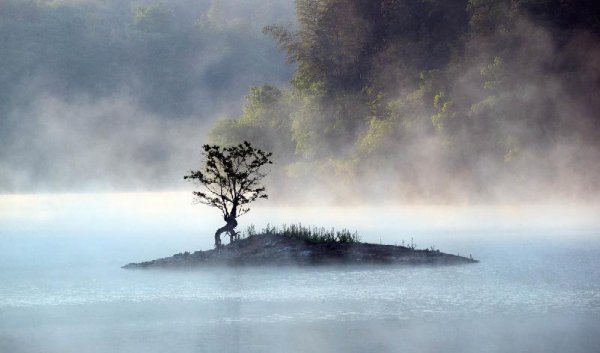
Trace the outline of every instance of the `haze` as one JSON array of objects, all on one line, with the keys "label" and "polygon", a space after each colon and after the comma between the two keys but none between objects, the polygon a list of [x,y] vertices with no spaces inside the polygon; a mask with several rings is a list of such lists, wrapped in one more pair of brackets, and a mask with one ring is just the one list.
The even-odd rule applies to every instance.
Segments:
[{"label": "haze", "polygon": [[[311,7],[312,1],[172,1],[165,3],[146,1],[2,1],[2,41],[0,188],[5,193],[25,192],[164,191],[185,189],[181,176],[199,164],[202,143],[234,144],[246,139],[274,153],[275,164],[270,183],[273,199],[284,202],[369,203],[392,202],[512,203],[597,201],[599,186],[598,108],[599,30],[585,0],[557,10],[553,2],[522,1],[510,8],[504,0],[491,5],[463,0],[441,3],[402,1],[383,2],[379,10],[375,4],[334,2],[321,8]],[[415,12],[414,22],[401,16]]]},{"label": "haze", "polygon": [[[0,353],[135,352],[553,352],[592,353],[600,346],[600,203],[600,3],[590,0],[61,0],[0,0]],[[193,203],[192,186],[182,176],[201,167],[203,144],[235,145],[245,141],[274,155],[265,185],[270,198],[252,203],[250,213],[239,218],[239,230],[284,224],[344,228],[357,232],[363,242],[400,245],[415,242],[417,247],[474,257],[481,263],[446,267],[360,266],[354,267],[197,269],[193,271],[137,271],[120,269],[124,264],[213,248],[213,232],[225,223],[218,210]]]}]

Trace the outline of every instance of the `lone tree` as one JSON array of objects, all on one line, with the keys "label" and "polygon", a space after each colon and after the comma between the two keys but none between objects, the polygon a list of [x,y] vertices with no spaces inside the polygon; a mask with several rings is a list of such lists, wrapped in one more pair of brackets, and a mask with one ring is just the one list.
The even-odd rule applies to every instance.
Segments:
[{"label": "lone tree", "polygon": [[221,233],[228,232],[231,244],[236,238],[235,228],[238,224],[236,218],[248,212],[249,208],[246,205],[258,199],[267,199],[266,187],[261,184],[261,180],[267,175],[261,169],[268,164],[272,164],[270,158],[272,154],[253,147],[249,142],[245,141],[237,146],[221,147],[217,145],[203,145],[203,154],[205,160],[203,170],[191,171],[189,175],[184,176],[185,180],[191,181],[202,187],[201,191],[194,191],[193,193],[197,202],[218,208],[222,213],[226,225],[218,229],[215,234],[215,247],[219,248],[221,244]]}]

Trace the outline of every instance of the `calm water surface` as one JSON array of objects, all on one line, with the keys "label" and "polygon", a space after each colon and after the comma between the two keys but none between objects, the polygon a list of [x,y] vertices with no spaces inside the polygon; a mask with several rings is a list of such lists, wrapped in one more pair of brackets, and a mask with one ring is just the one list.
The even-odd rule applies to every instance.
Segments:
[{"label": "calm water surface", "polygon": [[[471,229],[467,232],[449,232],[439,229],[414,233],[415,241],[424,247],[434,244],[443,251],[473,256],[481,260],[480,264],[451,267],[383,267],[259,268],[183,271],[131,271],[119,269],[124,264],[199,248],[196,234],[181,232],[176,237],[160,230],[146,236],[131,236],[126,232],[95,232],[46,235],[17,229],[14,225],[0,232],[0,353],[133,352],[512,352],[597,352],[600,345],[600,232],[596,230],[526,230],[496,231]],[[400,242],[399,233],[406,234],[405,229],[395,231],[366,233],[366,241]]]}]

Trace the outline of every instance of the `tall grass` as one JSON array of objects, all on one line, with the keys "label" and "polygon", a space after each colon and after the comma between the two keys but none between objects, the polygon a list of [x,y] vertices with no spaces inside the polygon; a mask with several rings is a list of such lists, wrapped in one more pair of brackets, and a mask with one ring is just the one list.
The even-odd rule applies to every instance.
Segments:
[{"label": "tall grass", "polygon": [[257,232],[254,225],[250,225],[243,234],[244,237],[259,235],[281,236],[291,239],[295,239],[304,240],[313,243],[355,243],[360,242],[360,238],[356,231],[352,233],[348,230],[344,229],[337,231],[333,228],[329,229],[322,227],[306,227],[299,223],[288,225],[284,224],[280,227],[272,226],[268,224],[265,228]]}]

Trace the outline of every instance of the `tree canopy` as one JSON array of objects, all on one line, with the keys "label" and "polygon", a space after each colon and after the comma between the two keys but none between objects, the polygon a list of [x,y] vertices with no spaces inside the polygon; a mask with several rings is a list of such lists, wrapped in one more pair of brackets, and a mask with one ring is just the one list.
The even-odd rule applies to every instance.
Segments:
[{"label": "tree canopy", "polygon": [[260,199],[267,199],[266,187],[261,183],[266,174],[263,167],[271,163],[271,154],[254,147],[249,142],[245,141],[238,145],[223,147],[216,145],[203,145],[204,164],[201,170],[192,171],[183,178],[193,182],[201,187],[201,191],[194,191],[193,193],[197,202],[219,209],[222,213],[226,226],[219,229],[215,235],[215,246],[220,246],[220,234],[225,231],[229,231],[232,242],[235,237],[234,229],[237,225],[236,219],[249,211],[248,204]]},{"label": "tree canopy", "polygon": [[[600,49],[600,4],[587,0],[297,0],[296,5],[297,27],[276,24],[265,28],[296,67],[290,86],[275,88],[267,85],[251,90],[246,111],[239,118],[219,121],[210,135],[216,142],[247,138],[273,148],[278,154],[290,156],[286,165],[281,166],[288,178],[319,180],[329,192],[354,195],[433,198],[495,197],[500,189],[516,197],[534,197],[548,190],[579,194],[591,189],[600,191],[599,168],[589,169],[600,162],[600,145],[597,141],[600,82],[600,69],[596,64]],[[270,92],[270,100],[255,100],[255,90]]]}]

